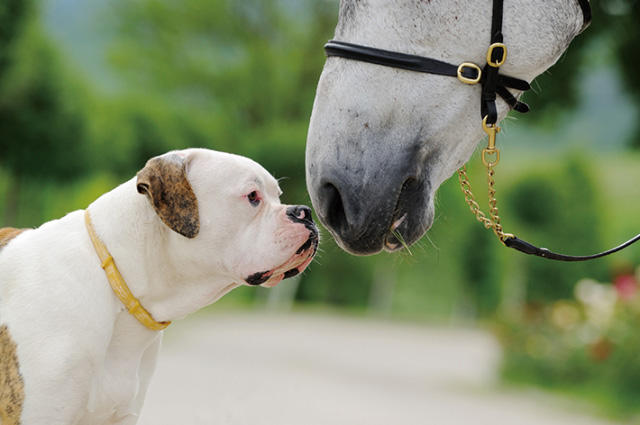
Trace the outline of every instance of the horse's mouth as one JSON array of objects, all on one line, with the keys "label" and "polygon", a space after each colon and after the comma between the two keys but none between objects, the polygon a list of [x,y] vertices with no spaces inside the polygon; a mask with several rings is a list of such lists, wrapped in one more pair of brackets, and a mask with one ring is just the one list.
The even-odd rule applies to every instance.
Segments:
[{"label": "horse's mouth", "polygon": [[395,212],[391,219],[385,219],[381,216],[374,217],[368,231],[358,235],[348,232],[340,232],[341,228],[333,229],[327,226],[341,248],[354,255],[373,255],[383,251],[390,252],[395,252],[407,249],[424,235],[432,224],[433,210],[432,205],[422,206],[409,209],[402,209]]},{"label": "horse's mouth", "polygon": [[401,215],[398,219],[394,220],[387,234],[384,239],[384,250],[389,252],[393,252],[398,251],[404,248],[408,248],[407,244],[403,237],[400,229],[407,217],[407,213]]},{"label": "horse's mouth", "polygon": [[394,212],[386,227],[381,240],[381,250],[389,252],[395,252],[407,249],[421,238],[431,226],[433,219],[433,205],[431,201],[433,197],[429,190],[429,182],[421,181],[415,179],[411,179],[406,181],[401,190],[397,200]]},{"label": "horse's mouth", "polygon": [[383,240],[383,250],[389,252],[396,252],[405,249],[409,250],[409,247],[418,241],[425,234],[432,224],[433,211],[429,206],[424,210],[414,211],[413,215],[407,212],[401,212],[397,213],[393,220],[391,225]]},{"label": "horse's mouth", "polygon": [[430,193],[430,185],[428,181],[413,178],[407,180],[403,185],[397,200],[396,207],[386,234],[384,238],[384,250],[390,252],[400,251],[404,248],[408,249],[410,245],[418,241],[426,232],[431,227],[433,216],[433,206],[431,201],[433,197]]}]

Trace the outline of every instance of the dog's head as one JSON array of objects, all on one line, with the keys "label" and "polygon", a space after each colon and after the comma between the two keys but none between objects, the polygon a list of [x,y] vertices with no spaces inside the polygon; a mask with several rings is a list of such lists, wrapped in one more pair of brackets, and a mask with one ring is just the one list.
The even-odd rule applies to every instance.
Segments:
[{"label": "dog's head", "polygon": [[305,206],[282,205],[279,199],[281,193],[276,179],[257,163],[245,157],[203,149],[190,149],[182,151],[176,151],[150,159],[137,176],[137,188],[139,193],[148,197],[157,217],[163,224],[158,226],[168,231],[167,246],[169,253],[183,263],[183,267],[199,267],[208,263],[216,273],[225,273],[237,283],[272,287],[285,278],[297,275],[312,261],[318,247],[318,231],[311,217],[311,210]]}]

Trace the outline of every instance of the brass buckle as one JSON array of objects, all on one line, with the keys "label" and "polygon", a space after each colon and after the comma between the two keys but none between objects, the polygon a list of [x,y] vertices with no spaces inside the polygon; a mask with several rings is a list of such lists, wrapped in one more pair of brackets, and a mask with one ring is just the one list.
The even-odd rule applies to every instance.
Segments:
[{"label": "brass buckle", "polygon": [[488,144],[487,148],[491,150],[495,148],[496,142],[496,136],[498,132],[502,129],[495,124],[487,124],[488,115],[483,118],[482,125],[483,129],[488,136]]},{"label": "brass buckle", "polygon": [[[486,148],[482,150],[482,160],[483,164],[487,167],[493,167],[497,165],[499,163],[500,159],[500,150],[497,148],[489,149],[491,148]],[[495,155],[495,159],[492,161],[488,158],[492,155]]]},{"label": "brass buckle", "polygon": [[[492,167],[497,165],[500,159],[500,152],[496,145],[496,137],[498,132],[500,132],[501,128],[494,124],[488,124],[487,122],[488,116],[484,116],[482,124],[483,129],[488,137],[488,143],[486,148],[482,152],[482,160],[486,167]],[[486,158],[491,155],[495,155],[495,160],[492,162]]]},{"label": "brass buckle", "polygon": [[[480,67],[473,63],[467,62],[463,62],[465,63],[460,64],[457,70],[457,78],[463,83],[471,85],[476,84],[480,81],[482,75],[482,71]],[[471,68],[477,72],[477,78],[468,78],[463,75],[465,68]]]},{"label": "brass buckle", "polygon": [[[492,67],[498,67],[502,66],[505,62],[507,57],[507,48],[505,44],[501,43],[493,43],[489,48],[486,56],[487,64]],[[494,62],[492,58],[494,50],[498,48],[502,48],[503,54],[500,60]]]}]

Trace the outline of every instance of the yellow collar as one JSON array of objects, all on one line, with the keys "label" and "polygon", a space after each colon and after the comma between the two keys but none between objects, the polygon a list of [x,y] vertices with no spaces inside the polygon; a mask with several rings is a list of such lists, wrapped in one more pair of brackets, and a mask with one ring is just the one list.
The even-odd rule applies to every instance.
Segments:
[{"label": "yellow collar", "polygon": [[152,330],[162,330],[171,324],[171,321],[161,322],[155,321],[152,316],[140,303],[131,292],[117,268],[113,258],[104,244],[99,239],[93,227],[88,209],[85,212],[85,222],[90,238],[101,262],[101,266],[104,270],[108,280],[113,290],[131,314],[137,318],[143,325]]}]

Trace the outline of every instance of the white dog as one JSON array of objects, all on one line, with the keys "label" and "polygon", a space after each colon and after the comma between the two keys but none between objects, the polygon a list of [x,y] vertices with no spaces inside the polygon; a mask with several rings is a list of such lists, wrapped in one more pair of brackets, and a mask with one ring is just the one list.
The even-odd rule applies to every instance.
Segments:
[{"label": "white dog", "polygon": [[279,200],[280,191],[276,180],[260,165],[244,157],[201,149],[172,152],[150,160],[138,176],[100,197],[84,211],[77,211],[34,230],[0,229],[0,421],[1,425],[136,424],[162,340],[162,329],[170,323],[216,301],[226,293],[242,284],[272,287],[283,279],[298,274],[311,262],[317,248],[318,234],[308,207],[282,205]]}]

